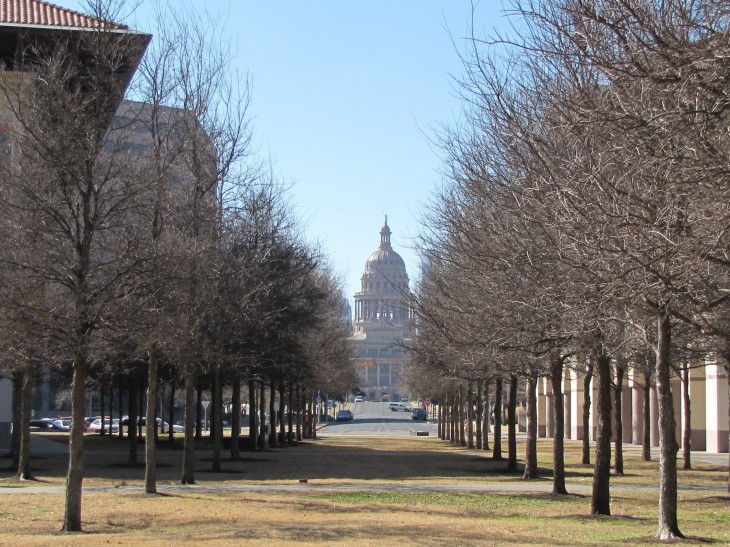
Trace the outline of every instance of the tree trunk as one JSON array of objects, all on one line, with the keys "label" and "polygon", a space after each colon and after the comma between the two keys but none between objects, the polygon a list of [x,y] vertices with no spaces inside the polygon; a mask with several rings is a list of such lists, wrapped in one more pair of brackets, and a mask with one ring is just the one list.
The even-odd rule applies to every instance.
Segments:
[{"label": "tree trunk", "polygon": [[202,439],[203,425],[203,413],[202,400],[203,390],[202,383],[198,381],[196,386],[195,415],[195,439]]},{"label": "tree trunk", "polygon": [[556,358],[551,359],[550,368],[551,366],[550,375],[553,396],[554,428],[553,453],[553,471],[552,494],[567,494],[565,479],[564,448],[564,429],[565,425],[564,412],[563,377],[563,358]]},{"label": "tree trunk", "polygon": [[691,438],[692,434],[691,423],[691,403],[689,390],[690,382],[690,375],[689,362],[684,362],[681,372],[682,385],[683,413],[684,430],[683,439],[683,468],[689,471],[692,467],[691,462]]},{"label": "tree trunk", "polygon": [[612,416],[611,411],[611,373],[610,358],[600,349],[596,357],[597,373],[597,421],[596,452],[592,488],[591,511],[592,515],[610,515],[610,493]]},{"label": "tree trunk", "polygon": [[467,438],[466,443],[469,449],[475,449],[474,438],[474,406],[472,382],[467,380],[466,409],[466,415],[467,425],[466,432]]},{"label": "tree trunk", "polygon": [[311,435],[313,439],[317,439],[317,425],[319,422],[319,403],[315,404],[314,400],[310,399],[309,405],[311,409],[317,409],[317,414],[316,418],[317,419],[313,418],[309,427],[310,427]]},{"label": "tree trunk", "polygon": [[251,450],[256,450],[258,446],[258,408],[256,383],[254,379],[249,378],[248,382],[249,408],[249,446]]},{"label": "tree trunk", "polygon": [[[112,377],[109,382],[109,408],[110,426],[108,432],[108,436],[111,438],[113,434],[113,429],[110,424],[113,424],[114,417],[113,413],[114,399],[114,380]],[[119,426],[121,429],[121,411],[119,417]]]},{"label": "tree trunk", "polygon": [[[141,417],[146,409],[145,401],[146,395],[146,387],[143,383],[138,390],[138,396],[137,415]],[[143,426],[138,419],[137,436],[138,443],[141,441],[143,432]],[[155,430],[154,430],[156,435],[156,428]]]},{"label": "tree trunk", "polygon": [[292,386],[288,391],[288,407],[287,422],[288,426],[287,437],[287,441],[290,445],[295,443],[294,428],[294,408],[295,390]]},{"label": "tree trunk", "polygon": [[451,443],[452,444],[456,444],[456,427],[457,415],[456,396],[453,390],[450,395],[449,402],[448,412],[449,416],[449,430],[448,437]]},{"label": "tree trunk", "polygon": [[286,438],[285,401],[285,390],[284,383],[281,379],[279,382],[279,411],[278,415],[279,431],[279,436],[278,440],[279,446],[283,446],[286,442]]},{"label": "tree trunk", "polygon": [[489,431],[489,424],[490,414],[489,410],[490,406],[490,384],[489,379],[485,381],[483,402],[484,408],[484,418],[480,425],[482,433],[483,450],[488,451],[489,449],[489,439],[488,435]]},{"label": "tree trunk", "polygon": [[624,472],[622,443],[623,431],[622,416],[623,412],[622,407],[622,396],[625,371],[623,364],[622,358],[618,358],[616,365],[615,407],[615,414],[616,432],[614,454],[615,461],[614,466],[616,475],[622,476]]},{"label": "tree trunk", "polygon": [[301,442],[303,437],[302,438],[302,433],[304,413],[304,409],[302,392],[301,387],[298,386],[296,389],[296,395],[295,395],[297,403],[296,406],[297,413],[296,420],[296,438],[297,442]]},{"label": "tree trunk", "polygon": [[118,432],[120,439],[124,437],[124,429],[122,424],[123,412],[124,405],[123,402],[124,391],[123,388],[123,382],[120,376],[118,388],[118,402],[120,421],[119,431]]},{"label": "tree trunk", "polygon": [[517,376],[513,375],[510,378],[510,383],[508,407],[508,455],[507,472],[516,472],[518,468],[517,465],[517,443],[516,439],[517,417],[516,413],[518,380]]},{"label": "tree trunk", "polygon": [[527,428],[525,468],[522,479],[533,479],[538,478],[537,453],[537,375],[530,373],[527,379]]},{"label": "tree trunk", "polygon": [[168,443],[169,446],[173,446],[174,442],[174,432],[173,425],[175,422],[175,397],[176,383],[174,377],[170,383],[169,415],[169,420]]},{"label": "tree trunk", "polygon": [[19,480],[34,480],[31,474],[31,453],[30,446],[31,438],[30,423],[32,407],[33,373],[33,366],[29,363],[24,367],[20,402],[20,445],[18,463],[16,478]]},{"label": "tree trunk", "polygon": [[449,434],[450,428],[450,424],[449,407],[450,401],[448,395],[444,394],[441,400],[442,402],[439,409],[441,413],[441,418],[444,422],[441,424],[442,432],[442,439],[446,441],[450,440]]},{"label": "tree trunk", "polygon": [[145,493],[149,494],[156,493],[156,450],[155,435],[157,427],[156,418],[156,407],[157,395],[158,373],[159,364],[157,351],[154,343],[149,352],[147,388],[146,434],[145,451]]},{"label": "tree trunk", "polygon": [[671,369],[670,354],[671,321],[669,312],[664,309],[658,314],[657,321],[656,380],[659,417],[658,423],[659,427],[659,525],[656,537],[662,541],[685,537],[678,528],[677,513],[677,477],[676,458],[678,446],[675,434],[676,425],[674,415],[672,394],[670,388],[670,373]]},{"label": "tree trunk", "polygon": [[450,426],[449,433],[449,439],[452,444],[457,444],[458,441],[457,434],[458,408],[457,403],[457,395],[456,391],[452,391],[450,395],[448,411],[449,415],[449,422]]},{"label": "tree trunk", "polygon": [[69,437],[69,460],[66,484],[65,511],[62,530],[68,532],[82,532],[81,519],[82,488],[84,469],[84,462],[85,400],[87,372],[87,362],[85,353],[77,349],[73,365],[72,394],[72,420]]},{"label": "tree trunk", "polygon": [[458,442],[462,447],[467,445],[465,431],[465,425],[466,417],[464,395],[462,386],[459,386],[458,393],[458,398],[457,402],[458,408],[458,421],[457,423],[458,429],[457,433],[458,437]]},{"label": "tree trunk", "polygon": [[302,398],[304,411],[304,416],[303,435],[305,439],[311,438],[311,430],[313,418],[311,410],[311,398],[308,389],[305,389],[302,394]]},{"label": "tree trunk", "polygon": [[132,466],[137,464],[138,448],[138,414],[137,379],[131,378],[129,382],[128,407],[128,437],[129,447],[128,464]]},{"label": "tree trunk", "polygon": [[[265,381],[262,379],[260,383],[259,408],[260,424],[260,429],[258,439],[258,450],[264,450],[266,445],[266,409],[265,402],[266,390]],[[269,420],[271,421],[272,417],[270,415]]]},{"label": "tree trunk", "polygon": [[232,461],[236,461],[240,460],[240,445],[241,417],[242,413],[241,404],[241,384],[239,376],[236,374],[233,379],[232,390],[232,398],[231,402],[232,406],[231,425],[231,446],[230,457]]},{"label": "tree trunk", "polygon": [[17,472],[20,466],[20,454],[22,443],[21,438],[23,425],[22,414],[22,392],[24,377],[21,371],[15,370],[12,375],[13,406],[12,423],[12,432],[10,454],[12,461],[11,466],[13,470]]},{"label": "tree trunk", "polygon": [[644,411],[642,447],[642,461],[651,461],[651,400],[650,396],[651,392],[651,373],[648,369],[644,371],[644,378],[645,382],[644,387],[644,396],[643,407]]},{"label": "tree trunk", "polygon": [[477,380],[477,384],[475,396],[476,402],[476,449],[481,450],[483,449],[483,440],[484,416],[489,414],[484,412],[484,406],[482,384],[482,379]]},{"label": "tree trunk", "polygon": [[582,411],[583,436],[582,443],[582,464],[586,465],[590,465],[590,440],[592,432],[590,417],[591,403],[591,385],[593,373],[593,365],[590,361],[587,366],[583,381],[584,397],[584,401]]},{"label": "tree trunk", "polygon": [[493,436],[493,453],[492,458],[495,460],[502,460],[503,458],[502,454],[501,439],[502,415],[503,403],[502,405],[503,392],[503,382],[501,377],[497,377],[495,383],[495,400],[493,412],[494,427]]},{"label": "tree trunk", "polygon": [[219,364],[214,364],[214,376],[213,381],[210,419],[211,423],[211,432],[213,443],[212,472],[221,472],[222,438],[222,418],[221,414],[222,408],[222,394],[221,373]]},{"label": "tree trunk", "polygon": [[[725,362],[724,366],[726,375],[727,383],[728,399],[730,402],[730,353],[725,353]],[[730,495],[730,450],[728,456],[728,492]],[[728,407],[728,440],[730,446],[730,404]]]},{"label": "tree trunk", "polygon": [[[105,401],[104,384],[103,380],[100,380],[100,407],[101,421],[99,434],[104,435],[106,431],[105,415]],[[111,418],[110,420],[110,429],[111,427]]]},{"label": "tree trunk", "polygon": [[278,446],[277,437],[278,433],[277,428],[276,409],[275,382],[272,378],[270,382],[269,391],[270,394],[269,399],[269,439],[268,443],[270,447],[275,448]]},{"label": "tree trunk", "polygon": [[184,430],[183,453],[182,471],[181,484],[186,485],[191,484],[195,484],[194,463],[194,447],[196,432],[195,424],[199,421],[199,415],[196,410],[196,394],[197,388],[195,374],[191,367],[187,367],[184,377],[185,387],[185,414],[184,418],[185,424]]}]

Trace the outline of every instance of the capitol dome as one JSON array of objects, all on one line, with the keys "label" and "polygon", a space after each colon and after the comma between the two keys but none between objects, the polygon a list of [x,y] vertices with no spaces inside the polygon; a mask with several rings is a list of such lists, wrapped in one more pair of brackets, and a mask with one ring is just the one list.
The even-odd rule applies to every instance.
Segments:
[{"label": "capitol dome", "polygon": [[404,260],[391,246],[391,231],[388,225],[386,216],[384,224],[380,232],[381,238],[379,248],[369,256],[365,264],[365,268],[361,280],[361,291],[355,294],[355,326],[364,322],[373,321],[380,322],[384,321],[399,324],[406,323],[410,317],[408,307],[403,303],[409,293],[409,281]]},{"label": "capitol dome", "polygon": [[401,256],[393,250],[390,239],[391,231],[388,225],[386,216],[385,223],[380,232],[381,240],[379,248],[367,259],[362,279],[362,293],[401,293],[408,290],[408,278],[405,263]]}]

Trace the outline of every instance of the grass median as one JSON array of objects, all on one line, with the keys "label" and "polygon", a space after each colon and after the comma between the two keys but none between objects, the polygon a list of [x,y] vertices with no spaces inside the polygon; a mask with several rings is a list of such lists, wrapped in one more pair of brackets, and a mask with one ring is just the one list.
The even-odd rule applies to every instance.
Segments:
[{"label": "grass median", "polygon": [[[196,489],[171,488],[179,480],[181,449],[160,444],[158,474],[161,494],[143,494],[143,466],[127,464],[127,443],[116,439],[88,438],[85,486],[108,487],[102,491],[86,491],[83,500],[83,525],[86,533],[69,538],[58,533],[64,509],[65,458],[49,455],[33,460],[39,482],[19,484],[7,478],[0,482],[0,544],[45,545],[60,542],[83,546],[112,543],[159,545],[228,544],[313,544],[342,543],[379,545],[386,541],[407,545],[426,544],[488,545],[493,544],[568,544],[585,545],[654,542],[658,503],[656,463],[627,458],[625,477],[612,477],[612,517],[590,517],[591,466],[580,465],[580,446],[569,445],[566,454],[569,496],[553,496],[549,493],[551,442],[539,442],[541,480],[523,481],[518,474],[505,474],[505,462],[491,460],[491,452],[470,451],[432,438],[347,438],[325,437],[295,446],[258,452],[242,452],[241,462],[224,458],[221,473],[211,473],[210,446],[204,439],[197,449]],[[730,499],[722,488],[726,483],[726,468],[698,463],[692,471],[679,470],[680,490],[679,524],[691,544],[730,544]]]}]

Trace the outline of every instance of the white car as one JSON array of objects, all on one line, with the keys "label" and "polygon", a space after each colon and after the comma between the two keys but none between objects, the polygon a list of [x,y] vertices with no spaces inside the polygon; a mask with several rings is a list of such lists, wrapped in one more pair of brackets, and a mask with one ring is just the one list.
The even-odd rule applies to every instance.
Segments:
[{"label": "white car", "polygon": [[[180,433],[184,432],[184,426],[178,424],[174,424],[173,423],[172,428],[173,433]],[[169,425],[166,421],[162,421],[162,433],[168,433],[169,431]],[[160,420],[158,417],[158,425],[160,425]]]},{"label": "white car", "polygon": [[364,400],[362,396],[357,396],[356,398],[355,396],[354,402],[356,403],[360,402],[364,402]]},{"label": "white car", "polygon": [[388,404],[388,409],[395,412],[397,411],[401,411],[410,412],[412,409],[410,405],[398,402],[392,402]]},{"label": "white car", "polygon": [[[117,419],[112,420],[106,419],[104,421],[104,431],[108,432],[110,429],[112,433],[118,433],[119,429],[119,420]],[[91,432],[101,433],[102,419],[94,419],[87,429]]]}]

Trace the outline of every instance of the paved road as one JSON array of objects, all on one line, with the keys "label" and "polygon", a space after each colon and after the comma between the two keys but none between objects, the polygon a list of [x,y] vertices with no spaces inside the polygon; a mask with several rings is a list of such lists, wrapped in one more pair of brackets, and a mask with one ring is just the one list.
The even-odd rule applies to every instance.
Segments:
[{"label": "paved road", "polygon": [[388,403],[372,402],[359,402],[350,404],[350,408],[355,418],[348,422],[329,422],[320,430],[318,434],[329,436],[341,435],[346,436],[398,436],[421,435],[437,436],[437,425],[431,421],[416,421],[411,418],[411,413],[402,411],[392,411],[388,409]]}]

